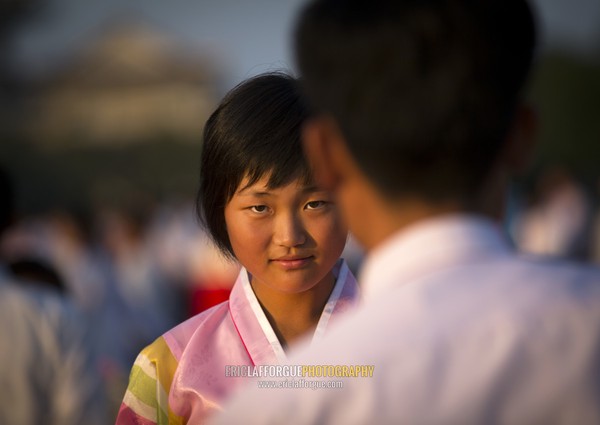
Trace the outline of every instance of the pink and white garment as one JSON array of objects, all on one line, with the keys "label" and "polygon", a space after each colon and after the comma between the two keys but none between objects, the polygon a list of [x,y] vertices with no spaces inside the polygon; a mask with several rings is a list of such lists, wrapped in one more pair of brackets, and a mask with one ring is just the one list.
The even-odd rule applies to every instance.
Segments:
[{"label": "pink and white garment", "polygon": [[[286,355],[259,303],[251,287],[247,271],[242,268],[232,290],[229,300],[199,314],[184,322],[166,333],[140,353],[131,371],[130,382],[118,415],[116,424],[169,424],[200,423],[220,408],[222,401],[240,384],[247,382],[247,378],[226,376],[226,366],[252,366],[278,364],[286,362]],[[323,336],[330,321],[355,305],[358,299],[357,283],[344,260],[340,260],[334,268],[336,282],[315,330],[312,341],[319,341]]]}]

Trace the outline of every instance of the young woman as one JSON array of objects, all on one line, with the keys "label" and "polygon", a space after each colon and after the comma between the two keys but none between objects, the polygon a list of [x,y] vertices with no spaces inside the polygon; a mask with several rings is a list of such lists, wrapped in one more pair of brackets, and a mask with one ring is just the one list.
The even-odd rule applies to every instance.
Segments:
[{"label": "young woman", "polygon": [[285,361],[287,347],[299,337],[312,334],[312,341],[321,339],[330,321],[356,303],[357,295],[356,282],[344,261],[339,258],[346,242],[347,232],[331,194],[316,187],[304,157],[300,141],[302,124],[308,117],[308,111],[299,93],[296,80],[283,74],[267,74],[245,81],[230,92],[211,116],[205,126],[198,205],[203,219],[213,239],[224,254],[238,261],[242,267],[229,300],[195,316],[169,331],[140,353],[131,371],[130,381],[116,424],[168,424],[198,423],[220,408],[222,401],[247,378],[227,376],[228,366],[248,366],[271,365]]}]

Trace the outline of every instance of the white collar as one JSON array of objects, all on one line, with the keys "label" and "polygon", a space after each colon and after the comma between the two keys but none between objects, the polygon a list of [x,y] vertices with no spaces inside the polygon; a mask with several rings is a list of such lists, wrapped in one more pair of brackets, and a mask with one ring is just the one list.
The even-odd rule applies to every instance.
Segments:
[{"label": "white collar", "polygon": [[[287,357],[283,348],[268,320],[250,284],[249,274],[246,269],[242,267],[240,273],[242,287],[252,310],[255,315],[279,362],[283,363],[287,361]],[[312,343],[322,339],[337,302],[339,299],[347,279],[349,271],[348,267],[345,261],[340,259],[333,270],[338,270],[336,281],[333,289],[324,308],[312,338]]]},{"label": "white collar", "polygon": [[508,254],[510,250],[508,243],[502,236],[500,226],[485,217],[465,214],[456,215],[452,214],[421,221],[392,235],[369,253],[364,263],[359,281],[362,285],[364,297],[370,299],[381,295],[393,286],[402,285],[427,274],[468,261],[476,260],[494,254]]}]

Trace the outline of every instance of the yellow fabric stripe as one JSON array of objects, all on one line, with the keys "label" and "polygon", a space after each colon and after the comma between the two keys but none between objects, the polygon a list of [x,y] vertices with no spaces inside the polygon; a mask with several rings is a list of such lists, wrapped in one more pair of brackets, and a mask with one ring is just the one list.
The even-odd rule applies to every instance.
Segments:
[{"label": "yellow fabric stripe", "polygon": [[178,363],[169,348],[163,337],[160,337],[140,353],[153,364],[155,365],[157,378],[160,385],[153,385],[155,404],[159,407],[158,424],[180,425],[184,424],[183,418],[174,414],[168,406],[168,396],[171,386],[174,374],[177,368]]}]

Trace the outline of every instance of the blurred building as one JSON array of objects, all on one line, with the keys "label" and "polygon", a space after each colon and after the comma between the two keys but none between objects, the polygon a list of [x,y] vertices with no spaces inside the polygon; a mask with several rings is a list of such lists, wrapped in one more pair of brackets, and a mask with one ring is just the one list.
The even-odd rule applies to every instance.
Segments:
[{"label": "blurred building", "polygon": [[23,125],[28,136],[42,144],[85,143],[100,145],[135,143],[161,138],[198,141],[205,121],[216,103],[216,81],[209,62],[196,52],[186,49],[165,36],[143,25],[122,22],[107,27],[81,51],[57,71],[34,87],[27,99],[28,112],[24,117]]}]

